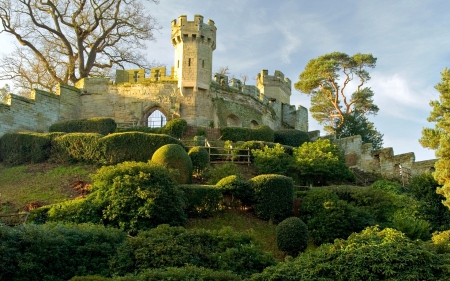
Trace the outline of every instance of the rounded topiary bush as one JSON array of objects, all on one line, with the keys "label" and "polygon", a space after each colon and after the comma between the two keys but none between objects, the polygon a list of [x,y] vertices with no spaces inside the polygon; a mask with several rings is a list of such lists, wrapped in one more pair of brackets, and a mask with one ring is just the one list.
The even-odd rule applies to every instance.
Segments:
[{"label": "rounded topiary bush", "polygon": [[235,202],[239,200],[242,205],[246,206],[250,206],[253,201],[253,191],[250,187],[248,182],[241,176],[237,175],[230,175],[220,180],[216,185],[222,192],[225,198],[229,198],[230,202],[229,203],[233,205],[239,205],[239,202]]},{"label": "rounded topiary bush", "polygon": [[175,144],[169,144],[163,146],[156,150],[152,157],[151,161],[155,163],[160,164],[172,171],[175,170],[175,173],[172,173],[173,178],[177,183],[181,184],[190,183],[192,178],[193,166],[192,161],[188,154],[182,146]]},{"label": "rounded topiary bush", "polygon": [[277,246],[279,250],[285,252],[289,255],[296,257],[299,253],[304,251],[307,247],[308,243],[308,229],[305,223],[300,219],[296,217],[291,217],[282,221],[276,228],[276,232]]},{"label": "rounded topiary bush", "polygon": [[273,222],[278,222],[283,220],[292,215],[293,203],[293,182],[291,178],[285,176],[272,174],[265,175],[260,175],[255,177],[250,180],[250,185],[253,190],[255,202],[253,206],[255,214],[261,219],[270,220]]},{"label": "rounded topiary bush", "polygon": [[204,147],[196,146],[189,150],[188,154],[191,159],[194,170],[198,170],[201,171],[209,167],[210,161],[210,156],[208,152]]},{"label": "rounded topiary bush", "polygon": [[181,138],[183,134],[187,127],[187,121],[183,119],[179,118],[169,120],[163,128],[163,130],[162,130],[164,134],[167,134],[175,138]]}]

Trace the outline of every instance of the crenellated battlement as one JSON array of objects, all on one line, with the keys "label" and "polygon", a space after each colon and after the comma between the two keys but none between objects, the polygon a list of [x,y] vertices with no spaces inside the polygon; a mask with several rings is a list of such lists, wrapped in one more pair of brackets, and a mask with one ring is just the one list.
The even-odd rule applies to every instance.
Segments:
[{"label": "crenellated battlement", "polygon": [[127,83],[137,84],[139,83],[158,82],[162,82],[177,81],[174,70],[172,66],[170,75],[167,76],[166,67],[156,67],[150,69],[149,77],[146,77],[145,69],[118,70],[116,70],[116,84]]},{"label": "crenellated battlement", "polygon": [[286,93],[290,96],[291,94],[292,87],[292,83],[290,79],[289,78],[285,78],[283,73],[281,71],[277,70],[274,71],[274,75],[270,75],[268,74],[268,70],[263,70],[257,75],[257,79],[258,87],[278,87],[283,88]]},{"label": "crenellated battlement", "polygon": [[207,23],[204,23],[204,17],[198,14],[194,16],[194,21],[188,21],[186,15],[179,16],[177,21],[176,19],[172,21],[172,32],[171,39],[174,46],[182,42],[195,42],[205,44],[210,46],[214,51],[216,47],[216,31],[217,29],[214,22],[210,18]]}]

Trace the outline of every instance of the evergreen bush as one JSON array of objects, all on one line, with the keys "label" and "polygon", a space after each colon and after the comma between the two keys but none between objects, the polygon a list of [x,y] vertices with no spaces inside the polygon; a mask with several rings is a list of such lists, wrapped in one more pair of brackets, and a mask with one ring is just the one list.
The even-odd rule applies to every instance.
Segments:
[{"label": "evergreen bush", "polygon": [[95,133],[68,133],[54,138],[52,142],[52,155],[51,157],[53,161],[62,162],[72,162],[97,163],[101,158],[102,153],[99,144],[102,135]]},{"label": "evergreen bush", "polygon": [[74,276],[93,275],[110,276],[109,261],[115,254],[118,248],[126,239],[126,233],[117,229],[87,224],[52,224],[41,225],[27,224],[15,227],[0,226],[0,280],[46,280],[63,281],[68,280]]},{"label": "evergreen bush", "polygon": [[286,174],[287,171],[292,161],[292,157],[287,154],[284,149],[281,145],[277,143],[274,148],[270,148],[266,145],[262,150],[258,149],[251,151],[254,158],[254,164],[260,174],[270,174],[268,173],[277,174]]},{"label": "evergreen bush", "polygon": [[191,183],[192,180],[193,166],[191,159],[188,154],[183,147],[177,144],[168,144],[163,146],[156,150],[151,159],[152,162],[159,164],[165,167],[170,170],[175,170],[173,178],[176,182],[180,184]]},{"label": "evergreen bush", "polygon": [[250,184],[240,175],[231,175],[224,178],[217,182],[216,187],[219,188],[224,196],[232,199],[227,203],[233,206],[239,206],[239,200],[242,206],[250,206],[253,204],[254,196],[253,190],[250,188]]},{"label": "evergreen bush", "polygon": [[296,217],[291,217],[282,221],[276,228],[276,236],[277,246],[279,250],[285,252],[289,255],[295,257],[306,249],[308,245],[308,229],[305,223],[300,219]]},{"label": "evergreen bush", "polygon": [[203,147],[199,146],[194,146],[196,147],[192,147],[189,151],[188,154],[191,159],[194,171],[202,171],[209,167],[210,163],[210,156],[207,150]]},{"label": "evergreen bush", "polygon": [[254,128],[230,127],[224,127],[220,128],[221,136],[221,140],[229,140],[234,142],[241,141],[253,141],[257,140],[259,141],[274,142],[274,132],[269,126],[264,125],[262,126],[258,126]]},{"label": "evergreen bush", "polygon": [[294,147],[298,147],[302,145],[303,143],[311,141],[308,132],[301,131],[293,129],[281,129],[283,130],[278,130],[274,132],[274,142],[277,143]]},{"label": "evergreen bush", "polygon": [[222,193],[216,188],[212,186],[202,185],[191,185],[180,185],[179,188],[184,192],[186,199],[184,210],[186,214],[189,218],[194,217],[209,217],[218,211],[220,207],[220,203],[222,199]]},{"label": "evergreen bush", "polygon": [[7,133],[0,138],[0,150],[1,160],[8,165],[18,165],[28,163],[38,163],[46,161],[50,157],[51,151],[51,139],[61,134],[50,133],[48,134],[21,132],[23,133]]},{"label": "evergreen bush", "polygon": [[167,121],[166,125],[162,128],[162,133],[165,134],[169,135],[175,138],[180,139],[183,135],[184,132],[187,128],[187,121],[183,119],[179,118],[178,118]]},{"label": "evergreen bush", "polygon": [[113,118],[107,118],[99,117],[95,118],[73,120],[52,124],[49,128],[49,132],[54,132],[77,133],[75,132],[84,133],[97,133],[103,135],[107,135],[116,131],[117,125]]},{"label": "evergreen bush", "polygon": [[175,144],[182,145],[181,141],[167,135],[159,134],[150,134],[139,132],[125,132],[123,133],[119,133],[111,134],[100,139],[100,143],[99,143],[102,154],[101,164],[108,164],[108,165],[120,163],[126,161],[140,161],[145,162],[152,158],[155,151],[164,145],[169,144]]},{"label": "evergreen bush", "polygon": [[269,220],[276,223],[281,221],[292,215],[293,205],[293,197],[294,193],[293,188],[293,183],[292,179],[281,175],[270,174],[266,175],[260,175],[255,177],[250,180],[250,185],[253,190],[255,202],[253,206],[255,214],[260,218],[265,220]]}]

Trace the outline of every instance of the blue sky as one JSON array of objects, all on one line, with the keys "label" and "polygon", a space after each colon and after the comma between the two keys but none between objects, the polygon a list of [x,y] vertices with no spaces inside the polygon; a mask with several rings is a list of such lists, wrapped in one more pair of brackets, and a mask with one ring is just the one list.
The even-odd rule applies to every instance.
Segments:
[{"label": "blue sky", "polygon": [[[159,5],[147,3],[148,10],[158,21],[162,29],[155,33],[157,41],[148,43],[148,59],[160,62],[170,68],[173,64],[173,48],[170,41],[171,21],[184,13],[192,21],[195,14],[202,14],[205,19],[212,19],[217,27],[217,47],[213,55],[213,70],[228,66],[234,76],[247,75],[251,78],[246,84],[255,84],[253,77],[264,68],[271,73],[276,70],[280,70],[295,83],[309,60],[330,52],[337,51],[352,55],[356,53],[371,53],[378,58],[376,68],[370,71],[372,78],[368,84],[375,92],[375,102],[380,108],[379,114],[371,119],[378,130],[384,134],[384,147],[393,147],[395,154],[414,152],[418,161],[434,158],[434,151],[422,148],[418,142],[423,127],[435,125],[426,121],[430,111],[429,100],[438,99],[439,93],[433,88],[440,80],[440,72],[446,67],[450,67],[450,1],[446,0],[421,1],[405,0],[378,0],[374,1],[362,0],[321,1],[287,0],[274,1],[264,0],[226,0],[222,1],[202,0],[161,0]],[[293,90],[290,103],[309,107],[309,96]],[[0,51],[6,52],[10,49],[3,42],[11,42],[13,40],[0,33],[0,41],[3,47]],[[323,129],[310,116],[309,123],[310,130]],[[0,81],[0,88],[4,85],[5,81]]]}]

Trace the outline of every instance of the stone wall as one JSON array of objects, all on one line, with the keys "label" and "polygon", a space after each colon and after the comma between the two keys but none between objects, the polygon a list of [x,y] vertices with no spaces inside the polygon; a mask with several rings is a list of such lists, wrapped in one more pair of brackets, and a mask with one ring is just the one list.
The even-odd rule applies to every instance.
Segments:
[{"label": "stone wall", "polygon": [[357,168],[363,171],[382,175],[383,177],[390,178],[398,178],[402,175],[408,177],[425,172],[429,172],[434,170],[434,165],[437,159],[416,162],[414,152],[395,155],[392,147],[375,150],[372,148],[372,144],[369,143],[363,144],[360,135],[355,136],[334,140],[335,144],[340,148],[344,155],[346,160],[346,164],[351,167]]}]

